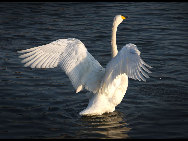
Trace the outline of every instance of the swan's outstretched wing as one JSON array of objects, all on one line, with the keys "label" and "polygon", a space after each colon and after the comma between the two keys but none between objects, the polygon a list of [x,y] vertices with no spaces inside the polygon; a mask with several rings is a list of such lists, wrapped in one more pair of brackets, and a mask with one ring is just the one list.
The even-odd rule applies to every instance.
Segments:
[{"label": "swan's outstretched wing", "polygon": [[21,54],[20,58],[26,58],[21,62],[23,63],[27,63],[24,65],[25,67],[29,66],[32,68],[53,68],[58,66],[62,68],[68,76],[77,92],[81,91],[84,88],[95,93],[99,88],[102,77],[104,74],[104,69],[94,57],[89,53],[84,45],[80,40],[72,38],[68,38],[70,39],[60,39],[52,42],[48,44],[28,49],[20,51],[17,52],[20,53],[26,53],[22,55]]},{"label": "swan's outstretched wing", "polygon": [[[143,77],[149,78],[149,76],[145,73],[152,73],[146,67],[152,68],[151,67],[143,61],[140,56],[140,52],[137,48],[136,45],[129,43],[131,44],[126,44],[120,51],[107,65],[105,75],[103,79],[103,83],[101,84],[105,84],[107,86],[119,75],[124,73],[130,78],[141,81],[141,80],[145,81],[147,80]],[[147,72],[144,72],[145,71]]]}]

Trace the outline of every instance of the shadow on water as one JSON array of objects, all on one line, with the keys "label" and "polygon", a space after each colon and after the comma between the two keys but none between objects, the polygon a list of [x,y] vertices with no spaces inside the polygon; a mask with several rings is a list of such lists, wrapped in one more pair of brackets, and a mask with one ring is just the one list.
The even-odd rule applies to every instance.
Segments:
[{"label": "shadow on water", "polygon": [[91,134],[96,136],[90,136],[93,138],[129,138],[128,134],[127,133],[132,129],[130,128],[129,128],[127,123],[126,122],[124,118],[126,117],[122,113],[118,111],[115,111],[111,113],[106,113],[102,115],[98,116],[82,116],[80,119],[83,127],[85,128],[82,130],[80,130],[80,133],[84,139],[85,135]]}]

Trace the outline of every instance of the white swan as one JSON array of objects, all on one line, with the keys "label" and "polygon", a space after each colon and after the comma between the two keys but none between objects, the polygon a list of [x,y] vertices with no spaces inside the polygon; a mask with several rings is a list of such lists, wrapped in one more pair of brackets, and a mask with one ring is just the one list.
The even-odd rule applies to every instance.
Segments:
[{"label": "white swan", "polygon": [[26,63],[25,67],[29,66],[32,68],[51,68],[58,67],[62,68],[67,75],[71,81],[73,86],[77,93],[84,89],[84,88],[93,93],[89,100],[89,103],[86,109],[80,112],[80,115],[100,115],[107,112],[114,112],[115,108],[122,100],[126,92],[128,85],[128,77],[133,79],[141,81],[141,80],[145,81],[144,77],[149,78],[149,77],[144,71],[151,73],[145,66],[152,68],[148,65],[140,58],[140,52],[135,45],[130,43],[125,45],[118,54],[116,42],[116,34],[118,25],[127,18],[118,14],[114,19],[112,31],[112,39],[111,43],[112,47],[112,60],[107,64],[106,69],[102,67],[98,61],[89,53],[83,43],[79,40],[74,38],[62,39],[57,40],[45,45],[40,46],[24,50],[18,51],[18,53],[25,53],[18,57],[22,58],[26,58],[21,63]]}]

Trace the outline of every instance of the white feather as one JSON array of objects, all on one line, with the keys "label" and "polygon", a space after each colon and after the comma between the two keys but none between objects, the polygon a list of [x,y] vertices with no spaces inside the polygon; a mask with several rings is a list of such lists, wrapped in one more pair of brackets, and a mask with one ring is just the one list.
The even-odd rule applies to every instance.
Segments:
[{"label": "white feather", "polygon": [[[140,81],[141,80],[146,81],[144,77],[145,76],[146,78],[149,77],[142,69],[142,67],[145,71],[150,72],[144,65],[148,66],[150,66],[145,63],[143,63],[143,61],[140,56],[140,52],[137,48],[136,45],[132,44],[127,44],[127,45],[123,47],[120,51],[107,65],[105,75],[102,81],[104,82],[101,82],[107,86],[110,85],[113,81],[118,75],[126,73],[125,74],[130,78],[132,78]],[[142,64],[140,63],[141,61],[142,63]],[[143,77],[142,75],[143,73]]]},{"label": "white feather", "polygon": [[62,68],[68,76],[70,79],[77,93],[83,89],[84,88],[95,93],[98,91],[102,77],[104,73],[104,68],[100,65],[98,61],[94,59],[92,55],[88,52],[84,45],[80,40],[72,38],[68,38],[70,39],[60,39],[56,41],[54,41],[48,44],[33,48],[20,51],[17,53],[27,53],[22,55],[21,54],[20,58],[26,58],[21,62],[23,63],[27,63],[23,66],[27,67],[29,66],[32,68],[53,68],[58,66]]}]

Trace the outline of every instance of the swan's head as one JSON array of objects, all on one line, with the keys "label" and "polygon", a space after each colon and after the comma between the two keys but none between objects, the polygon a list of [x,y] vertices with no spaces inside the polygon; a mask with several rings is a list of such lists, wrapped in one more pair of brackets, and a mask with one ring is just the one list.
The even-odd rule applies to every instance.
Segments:
[{"label": "swan's head", "polygon": [[128,18],[121,15],[116,15],[114,18],[114,24],[116,24],[117,26],[124,20]]}]

